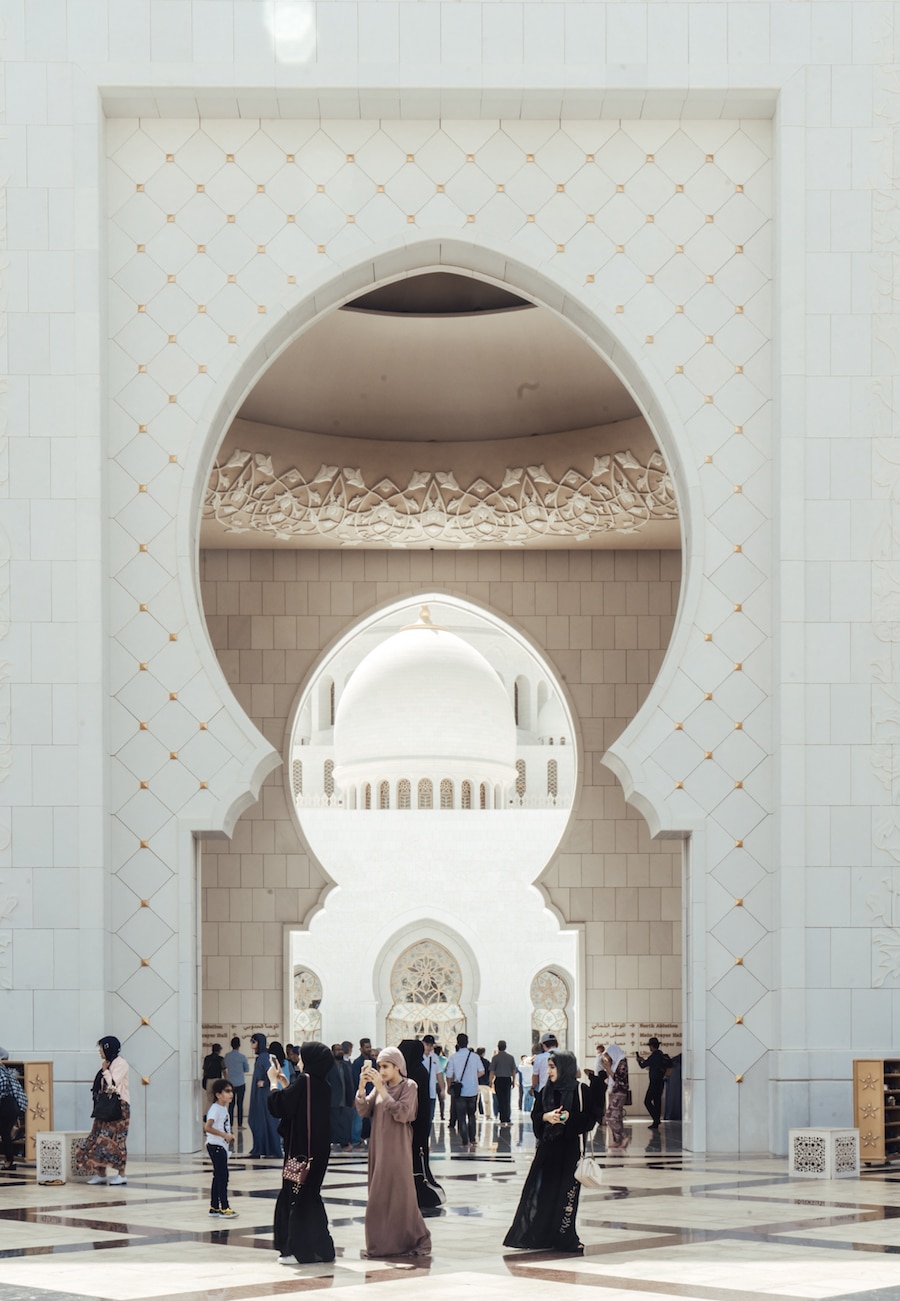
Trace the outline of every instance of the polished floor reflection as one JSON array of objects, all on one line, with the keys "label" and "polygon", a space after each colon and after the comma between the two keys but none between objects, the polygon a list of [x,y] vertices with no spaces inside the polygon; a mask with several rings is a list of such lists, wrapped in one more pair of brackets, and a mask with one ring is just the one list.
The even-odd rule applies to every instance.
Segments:
[{"label": "polished floor reflection", "polygon": [[861,1301],[900,1301],[900,1170],[868,1168],[859,1180],[789,1181],[784,1158],[695,1157],[681,1152],[679,1126],[668,1124],[655,1136],[640,1120],[630,1124],[631,1149],[606,1158],[606,1186],[582,1193],[578,1222],[584,1256],[508,1251],[501,1247],[534,1146],[529,1122],[518,1115],[509,1130],[480,1120],[477,1151],[464,1154],[442,1124],[436,1125],[432,1164],[447,1193],[447,1205],[429,1221],[435,1252],[428,1262],[369,1261],[361,1258],[366,1187],[365,1153],[337,1154],[329,1169],[324,1191],[339,1256],[333,1266],[280,1267],[271,1245],[271,1215],[279,1184],[279,1162],[245,1159],[247,1130],[231,1170],[231,1201],[240,1218],[227,1223],[208,1219],[209,1163],[200,1156],[130,1161],[127,1187],[36,1187],[32,1170],[0,1175],[0,1301],[207,1299],[233,1301],[339,1289],[345,1301],[368,1294],[368,1284],[385,1284],[381,1298],[463,1301],[467,1298],[573,1298],[586,1286],[600,1296],[638,1301],[663,1297],[726,1301],[815,1297]]}]

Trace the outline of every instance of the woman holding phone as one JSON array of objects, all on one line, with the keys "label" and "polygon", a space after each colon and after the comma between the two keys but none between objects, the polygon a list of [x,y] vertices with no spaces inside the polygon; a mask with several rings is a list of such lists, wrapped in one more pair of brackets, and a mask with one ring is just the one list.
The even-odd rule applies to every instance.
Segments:
[{"label": "woman holding phone", "polygon": [[267,1071],[269,1088],[267,1107],[271,1116],[279,1121],[284,1137],[286,1156],[310,1161],[309,1173],[302,1186],[283,1179],[274,1214],[274,1245],[279,1254],[279,1263],[291,1266],[310,1263],[325,1263],[335,1260],[335,1251],[321,1190],[330,1155],[330,1091],[326,1078],[333,1064],[332,1050],[318,1041],[308,1041],[301,1046],[299,1070],[291,1083],[275,1055]]},{"label": "woman holding phone", "polygon": [[525,1183],[513,1223],[504,1240],[506,1247],[576,1252],[583,1250],[576,1231],[576,1217],[580,1185],[574,1176],[581,1148],[581,1135],[593,1128],[595,1119],[587,1088],[577,1082],[577,1058],[571,1053],[555,1049],[549,1057],[547,1083],[534,1099],[532,1122],[538,1142],[533,1162]]},{"label": "woman holding phone", "polygon": [[[431,1238],[418,1207],[413,1174],[412,1145],[412,1125],[418,1110],[418,1088],[407,1076],[406,1062],[399,1049],[392,1047],[380,1051],[375,1068],[370,1063],[362,1066],[355,1104],[360,1116],[371,1118],[368,1163],[369,1194],[365,1217],[366,1257],[430,1255]],[[368,1083],[374,1086],[370,1095],[365,1092]]]}]

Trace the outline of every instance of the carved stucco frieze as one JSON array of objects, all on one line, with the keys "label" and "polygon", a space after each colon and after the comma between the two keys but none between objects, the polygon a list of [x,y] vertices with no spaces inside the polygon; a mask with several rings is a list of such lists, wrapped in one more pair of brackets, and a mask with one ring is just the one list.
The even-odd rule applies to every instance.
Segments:
[{"label": "carved stucco frieze", "polygon": [[204,516],[214,519],[230,533],[259,532],[278,540],[328,539],[344,546],[385,542],[393,546],[448,544],[463,547],[508,545],[517,546],[559,538],[582,540],[611,531],[635,535],[648,523],[675,520],[678,514],[673,485],[661,454],[653,452],[642,461],[628,449],[595,457],[589,473],[571,467],[558,478],[541,465],[507,468],[499,484],[481,477],[460,483],[453,471],[413,471],[404,487],[388,476],[370,484],[361,470],[324,464],[308,474],[295,467],[276,472],[270,454],[236,449],[213,469],[204,499]]}]

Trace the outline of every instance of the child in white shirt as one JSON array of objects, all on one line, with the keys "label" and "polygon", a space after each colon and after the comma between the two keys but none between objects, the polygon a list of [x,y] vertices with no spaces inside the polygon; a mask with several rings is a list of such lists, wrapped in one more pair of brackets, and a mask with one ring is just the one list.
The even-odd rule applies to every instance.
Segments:
[{"label": "child in white shirt", "polygon": [[212,1084],[212,1092],[215,1100],[208,1110],[203,1129],[207,1137],[207,1150],[213,1165],[213,1173],[209,1216],[217,1218],[235,1218],[237,1213],[228,1206],[228,1147],[236,1140],[231,1128],[228,1108],[233,1098],[233,1087],[226,1079],[219,1079]]}]

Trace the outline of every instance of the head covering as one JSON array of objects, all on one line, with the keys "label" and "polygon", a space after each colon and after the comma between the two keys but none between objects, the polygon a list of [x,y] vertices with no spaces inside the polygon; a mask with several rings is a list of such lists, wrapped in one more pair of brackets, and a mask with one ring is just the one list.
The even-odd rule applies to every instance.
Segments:
[{"label": "head covering", "polygon": [[323,1043],[316,1041],[309,1041],[302,1044],[299,1049],[303,1072],[315,1077],[324,1079],[334,1066],[334,1060],[331,1050]]},{"label": "head covering", "polygon": [[283,1066],[285,1061],[285,1054],[284,1049],[280,1042],[272,1041],[268,1046],[268,1050],[271,1056],[275,1057],[280,1067]]},{"label": "head covering", "polygon": [[376,1065],[384,1061],[389,1061],[398,1067],[401,1075],[406,1078],[408,1074],[407,1064],[403,1054],[399,1048],[393,1047],[387,1047],[380,1051],[376,1060]]},{"label": "head covering", "polygon": [[623,1049],[619,1046],[615,1044],[608,1044],[606,1048],[606,1052],[610,1059],[611,1063],[609,1074],[614,1075],[619,1064],[625,1056]]},{"label": "head covering", "polygon": [[255,1032],[251,1037],[251,1042],[255,1042],[256,1045],[257,1055],[261,1055],[262,1053],[267,1051],[267,1038],[265,1034],[261,1032]]},{"label": "head covering", "polygon": [[389,1061],[396,1065],[402,1078],[392,1085],[386,1085],[388,1093],[394,1100],[398,1100],[409,1087],[416,1088],[415,1084],[408,1079],[407,1065],[403,1055],[399,1048],[393,1047],[387,1047],[380,1051],[376,1059],[376,1066],[383,1061]]},{"label": "head covering", "polygon": [[104,1036],[99,1041],[99,1045],[103,1052],[105,1060],[110,1063],[118,1057],[121,1047],[120,1041],[115,1036]]},{"label": "head covering", "polygon": [[577,1060],[574,1054],[563,1050],[556,1049],[551,1051],[550,1060],[556,1064],[557,1078],[555,1082],[548,1078],[541,1095],[544,1111],[552,1110],[560,1106],[569,1111],[573,1110],[572,1101],[577,1085]]},{"label": "head covering", "polygon": [[406,1069],[404,1073],[410,1078],[414,1078],[418,1067],[422,1065],[424,1057],[424,1045],[421,1041],[414,1039],[404,1039],[399,1046],[399,1050],[404,1059]]},{"label": "head covering", "polygon": [[540,1043],[545,1049],[547,1045],[552,1042],[556,1042],[557,1038],[556,1034],[548,1031],[543,1034],[540,1039]]}]

